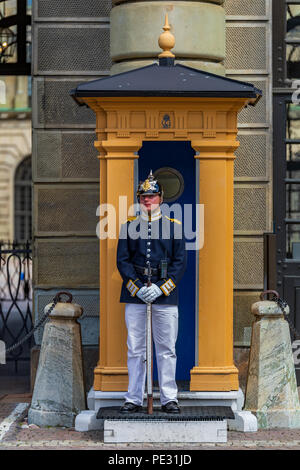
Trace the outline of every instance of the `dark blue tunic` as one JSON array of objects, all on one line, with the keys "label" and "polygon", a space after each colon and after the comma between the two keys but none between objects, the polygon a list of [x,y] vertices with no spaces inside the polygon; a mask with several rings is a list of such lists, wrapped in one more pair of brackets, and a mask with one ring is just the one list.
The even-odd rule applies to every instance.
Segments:
[{"label": "dark blue tunic", "polygon": [[[153,220],[147,220],[141,216],[130,218],[121,228],[117,251],[117,266],[123,280],[120,302],[127,303],[145,303],[136,296],[139,289],[147,283],[147,276],[142,273],[142,269],[147,267],[146,261],[150,260],[151,268],[155,268],[157,271],[152,277],[151,281],[160,287],[163,294],[152,303],[178,305],[178,291],[177,286],[184,273],[186,266],[186,255],[185,242],[182,225],[178,220],[163,215]],[[163,259],[167,260],[167,276],[162,279],[160,275],[160,261]]]}]

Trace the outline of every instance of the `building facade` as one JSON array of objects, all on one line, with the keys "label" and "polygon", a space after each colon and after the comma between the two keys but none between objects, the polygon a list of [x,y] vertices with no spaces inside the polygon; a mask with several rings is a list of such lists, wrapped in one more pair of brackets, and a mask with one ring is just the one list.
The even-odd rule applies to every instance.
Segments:
[{"label": "building facade", "polygon": [[[27,190],[25,196],[19,188],[23,184],[31,187],[31,172],[22,172],[22,165],[31,160],[31,103],[30,50],[31,34],[30,26],[31,12],[31,0],[23,3],[22,8],[18,9],[16,0],[8,0],[0,4],[0,54],[1,60],[0,71],[1,75],[0,80],[0,240],[10,242],[15,239],[22,241],[31,238],[31,191]],[[18,40],[24,31],[26,41],[22,40],[22,48],[18,46]],[[18,199],[22,199],[28,211],[24,210]],[[21,171],[17,170],[21,164]]]}]

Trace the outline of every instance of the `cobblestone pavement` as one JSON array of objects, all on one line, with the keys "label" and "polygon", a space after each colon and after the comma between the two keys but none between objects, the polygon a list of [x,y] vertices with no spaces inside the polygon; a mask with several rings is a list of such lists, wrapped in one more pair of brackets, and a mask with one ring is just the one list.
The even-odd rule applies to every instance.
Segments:
[{"label": "cobblestone pavement", "polygon": [[[228,443],[178,444],[152,444],[148,443],[142,444],[104,444],[103,439],[103,431],[78,432],[71,428],[39,427],[27,424],[27,412],[30,401],[30,395],[20,395],[9,395],[0,397],[0,450],[101,450],[116,451],[124,450],[128,451],[143,450],[177,451],[214,450],[300,450],[300,430],[292,430],[286,429],[252,432],[247,433],[228,431]],[[12,413],[16,414],[9,423],[5,422]]]}]

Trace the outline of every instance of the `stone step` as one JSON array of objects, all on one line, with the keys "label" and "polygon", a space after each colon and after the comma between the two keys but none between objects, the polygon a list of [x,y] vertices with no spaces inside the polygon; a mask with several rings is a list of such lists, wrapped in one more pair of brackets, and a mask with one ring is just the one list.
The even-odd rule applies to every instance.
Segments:
[{"label": "stone step", "polygon": [[223,443],[227,442],[227,420],[215,421],[161,421],[136,421],[130,420],[126,421],[108,420],[104,420],[104,443],[181,443],[218,442]]}]

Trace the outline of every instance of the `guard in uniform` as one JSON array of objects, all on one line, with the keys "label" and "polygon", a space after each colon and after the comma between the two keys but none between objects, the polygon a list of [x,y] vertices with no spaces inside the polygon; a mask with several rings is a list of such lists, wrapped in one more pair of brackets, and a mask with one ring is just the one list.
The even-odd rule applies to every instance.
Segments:
[{"label": "guard in uniform", "polygon": [[[184,273],[186,266],[186,257],[185,242],[181,222],[176,219],[172,219],[161,213],[160,205],[163,199],[163,191],[161,186],[154,178],[151,171],[147,179],[139,184],[137,195],[141,210],[139,216],[129,218],[126,224],[122,225],[117,250],[117,266],[123,280],[120,302],[125,303],[125,317],[128,334],[127,338],[129,386],[125,398],[125,402],[120,411],[124,413],[136,412],[142,407],[145,386],[146,370],[146,302],[152,302],[152,323],[153,337],[155,345],[160,393],[160,399],[163,411],[171,413],[179,413],[175,376],[176,368],[176,353],[175,346],[178,329],[178,297],[177,286]],[[152,285],[147,288],[147,261],[150,261],[152,275],[151,279]]]}]

